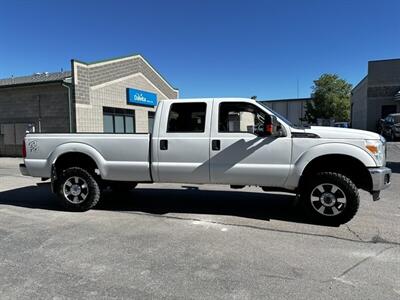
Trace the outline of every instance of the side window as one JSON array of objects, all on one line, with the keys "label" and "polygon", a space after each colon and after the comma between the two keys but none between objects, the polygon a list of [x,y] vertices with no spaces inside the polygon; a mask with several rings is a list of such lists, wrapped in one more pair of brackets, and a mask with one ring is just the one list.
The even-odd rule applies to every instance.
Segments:
[{"label": "side window", "polygon": [[203,102],[204,103],[175,103],[171,105],[169,115],[168,117],[167,132],[171,133],[176,132],[182,132],[180,133],[189,132],[196,132],[200,133],[205,131],[205,127],[206,109],[207,105]]},{"label": "side window", "polygon": [[252,104],[243,102],[222,102],[219,107],[219,115],[218,128],[219,132],[242,132],[253,133],[255,134],[264,132],[264,127],[267,120],[270,124],[270,116],[266,113],[256,106]]}]

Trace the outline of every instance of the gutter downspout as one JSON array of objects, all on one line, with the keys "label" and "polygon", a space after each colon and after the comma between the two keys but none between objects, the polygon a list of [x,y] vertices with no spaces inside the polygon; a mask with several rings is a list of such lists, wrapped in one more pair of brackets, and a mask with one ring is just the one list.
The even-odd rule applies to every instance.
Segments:
[{"label": "gutter downspout", "polygon": [[69,116],[69,132],[72,133],[72,109],[71,92],[71,87],[70,85],[63,82],[62,85],[63,87],[67,88],[68,92],[68,98]]}]

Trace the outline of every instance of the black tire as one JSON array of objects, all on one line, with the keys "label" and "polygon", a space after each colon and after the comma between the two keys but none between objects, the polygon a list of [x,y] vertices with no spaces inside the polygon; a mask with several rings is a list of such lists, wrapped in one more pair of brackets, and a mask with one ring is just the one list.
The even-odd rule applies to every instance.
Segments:
[{"label": "black tire", "polygon": [[358,189],[354,183],[347,177],[341,174],[332,172],[321,172],[309,177],[304,184],[301,194],[301,203],[308,215],[314,220],[320,223],[332,225],[336,225],[345,224],[353,218],[357,212],[359,207],[359,194]]},{"label": "black tire", "polygon": [[[94,207],[100,201],[101,191],[98,183],[95,179],[89,172],[84,169],[77,167],[70,167],[70,168],[63,170],[58,180],[58,198],[66,209],[72,211],[80,211],[78,212],[86,211]],[[78,187],[73,188],[74,184]],[[72,181],[73,185],[70,185]]]}]

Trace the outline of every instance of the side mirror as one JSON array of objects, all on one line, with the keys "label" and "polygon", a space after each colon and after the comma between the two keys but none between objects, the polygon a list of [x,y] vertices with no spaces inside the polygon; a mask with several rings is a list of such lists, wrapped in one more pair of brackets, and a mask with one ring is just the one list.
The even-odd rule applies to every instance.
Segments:
[{"label": "side mirror", "polygon": [[270,116],[270,120],[268,121],[267,119],[264,125],[264,132],[265,136],[269,136],[273,135],[274,132],[273,119],[274,116]]},{"label": "side mirror", "polygon": [[281,126],[279,122],[277,120],[276,116],[272,115],[270,115],[269,118],[266,119],[264,126],[264,136],[281,136]]}]

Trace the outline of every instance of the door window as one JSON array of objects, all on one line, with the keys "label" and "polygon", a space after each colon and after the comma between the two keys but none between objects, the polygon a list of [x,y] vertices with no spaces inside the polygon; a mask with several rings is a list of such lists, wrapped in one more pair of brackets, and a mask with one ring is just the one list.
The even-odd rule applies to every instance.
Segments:
[{"label": "door window", "polygon": [[182,133],[189,132],[196,132],[200,133],[205,131],[206,104],[207,103],[175,103],[171,105],[169,114],[168,118],[167,131],[169,133],[178,132]]},{"label": "door window", "polygon": [[265,121],[270,121],[270,116],[266,113],[256,106],[252,104],[243,102],[225,102],[220,104],[219,109],[219,119],[218,126],[219,132],[227,133],[228,132],[242,132],[251,133],[255,134],[264,132]]}]

